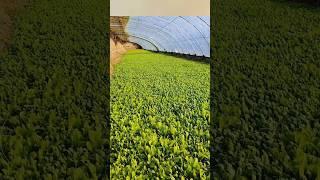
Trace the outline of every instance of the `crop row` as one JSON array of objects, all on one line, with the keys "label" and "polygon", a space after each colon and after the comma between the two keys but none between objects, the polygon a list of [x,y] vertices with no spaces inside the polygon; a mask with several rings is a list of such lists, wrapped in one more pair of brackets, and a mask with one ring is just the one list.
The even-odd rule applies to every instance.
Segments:
[{"label": "crop row", "polygon": [[111,81],[111,141],[112,145],[111,154],[111,178],[136,178],[145,179],[157,177],[161,179],[176,178],[209,178],[209,172],[209,107],[209,65],[190,61],[184,59],[138,50],[130,52],[124,56],[121,63],[117,65],[114,77]]}]

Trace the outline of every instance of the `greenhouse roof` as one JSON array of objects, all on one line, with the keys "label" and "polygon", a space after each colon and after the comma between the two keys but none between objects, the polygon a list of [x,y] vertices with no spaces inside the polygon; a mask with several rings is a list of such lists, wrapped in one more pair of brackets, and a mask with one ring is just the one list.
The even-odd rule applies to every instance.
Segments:
[{"label": "greenhouse roof", "polygon": [[131,16],[126,26],[125,31],[127,33],[129,41],[140,45],[144,49],[153,51],[170,52],[200,56],[210,57],[210,16]]}]

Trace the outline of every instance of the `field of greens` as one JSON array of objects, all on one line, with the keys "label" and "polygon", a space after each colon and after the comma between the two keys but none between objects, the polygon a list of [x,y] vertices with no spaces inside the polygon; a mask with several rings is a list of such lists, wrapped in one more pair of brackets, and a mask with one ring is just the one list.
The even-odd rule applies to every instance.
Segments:
[{"label": "field of greens", "polygon": [[313,7],[309,5],[280,0],[244,0],[238,1],[230,0],[212,1],[212,34],[214,41],[212,48],[214,59],[212,66],[212,87],[211,94],[214,112],[211,129],[212,141],[212,154],[213,175],[219,179],[314,179],[320,179],[320,26],[320,7]]},{"label": "field of greens", "polygon": [[122,179],[126,178],[147,179],[157,177],[161,179],[177,178],[186,179],[194,178],[195,179],[201,178],[208,179],[209,175],[209,98],[210,91],[209,64],[192,61],[161,54],[154,53],[142,50],[131,50],[122,58],[122,62],[116,66],[114,76],[111,80],[111,174],[111,178]]},{"label": "field of greens", "polygon": [[28,6],[16,16],[11,46],[5,54],[0,54],[0,75],[1,79],[0,98],[0,179],[103,179],[107,176],[108,144],[108,129],[106,123],[106,117],[109,105],[108,88],[108,41],[107,1],[103,0],[88,1],[84,0],[32,0]]}]

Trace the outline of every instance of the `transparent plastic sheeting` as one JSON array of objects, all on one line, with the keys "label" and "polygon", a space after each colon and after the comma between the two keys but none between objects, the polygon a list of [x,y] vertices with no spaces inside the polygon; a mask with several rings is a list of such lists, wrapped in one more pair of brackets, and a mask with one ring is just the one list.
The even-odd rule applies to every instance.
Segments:
[{"label": "transparent plastic sheeting", "polygon": [[126,27],[126,31],[129,36],[129,41],[140,45],[144,49],[153,51],[170,52],[200,56],[210,57],[210,16],[131,16]]}]

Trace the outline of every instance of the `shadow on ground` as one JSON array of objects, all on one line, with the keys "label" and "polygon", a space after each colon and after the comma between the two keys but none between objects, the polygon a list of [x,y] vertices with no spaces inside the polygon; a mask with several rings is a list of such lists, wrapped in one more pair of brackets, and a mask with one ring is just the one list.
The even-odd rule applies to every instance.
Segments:
[{"label": "shadow on ground", "polygon": [[127,56],[139,54],[150,54],[150,52],[153,53],[160,54],[168,56],[171,56],[177,58],[182,58],[188,60],[197,62],[201,63],[210,64],[211,58],[202,56],[189,55],[185,54],[172,53],[166,52],[161,52],[151,51],[145,50],[148,52],[138,52],[127,54],[125,55]]}]

